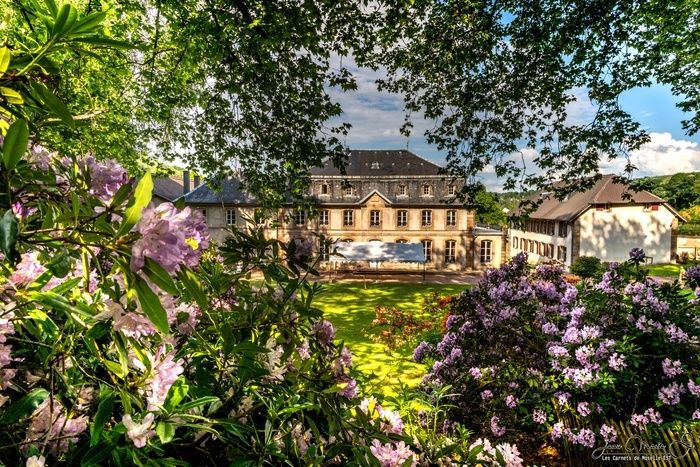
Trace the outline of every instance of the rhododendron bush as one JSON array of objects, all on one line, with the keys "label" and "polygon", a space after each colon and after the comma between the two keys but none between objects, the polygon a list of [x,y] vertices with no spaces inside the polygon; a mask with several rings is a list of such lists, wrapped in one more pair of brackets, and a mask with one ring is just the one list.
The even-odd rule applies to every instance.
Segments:
[{"label": "rhododendron bush", "polygon": [[[433,363],[423,382],[425,392],[448,385],[455,396],[449,417],[491,436],[504,439],[521,439],[525,433],[531,440],[534,448],[546,441],[586,447],[601,446],[618,438],[615,429],[605,421],[614,420],[630,424],[640,430],[648,430],[660,425],[675,425],[700,418],[699,301],[700,288],[691,294],[676,284],[662,284],[648,277],[640,265],[644,260],[644,252],[634,248],[627,263],[611,263],[600,281],[573,286],[564,280],[562,271],[558,266],[541,265],[530,271],[525,254],[521,254],[499,269],[489,270],[476,287],[461,294],[448,317],[446,334],[436,346],[424,342],[415,349],[414,359]],[[689,271],[689,282],[696,286],[695,271]]]},{"label": "rhododendron bush", "polygon": [[[59,156],[38,145],[31,145],[26,156],[9,172],[11,207],[3,212],[0,335],[0,460],[9,465],[71,462],[128,465],[145,463],[216,464],[344,464],[398,466],[455,460],[500,464],[504,458],[518,460],[517,448],[506,443],[492,446],[487,439],[440,451],[413,441],[398,413],[361,394],[348,347],[335,343],[335,329],[311,303],[320,286],[306,280],[315,272],[309,250],[295,242],[287,244],[265,238],[262,226],[236,232],[218,249],[212,247],[204,218],[199,212],[166,203],[151,205],[151,177],[147,174],[135,181],[114,161],[97,162],[91,157],[75,160]],[[250,280],[253,271],[263,274],[261,280]]]}]

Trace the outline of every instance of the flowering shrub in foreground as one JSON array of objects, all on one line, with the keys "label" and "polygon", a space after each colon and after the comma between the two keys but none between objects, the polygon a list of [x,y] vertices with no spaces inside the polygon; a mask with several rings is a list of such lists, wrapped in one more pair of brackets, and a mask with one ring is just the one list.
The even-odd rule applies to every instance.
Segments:
[{"label": "flowering shrub in foreground", "polygon": [[[36,466],[46,463],[200,465],[203,459],[218,465],[288,464],[427,465],[435,461],[486,462],[499,466],[498,452],[513,453],[514,447],[504,443],[496,448],[482,440],[460,450],[438,451],[412,441],[398,412],[382,408],[375,399],[362,398],[349,349],[335,343],[335,329],[311,304],[320,287],[305,280],[313,271],[308,252],[299,253],[297,244],[265,239],[262,228],[234,234],[218,251],[212,249],[203,216],[187,208],[180,209],[169,203],[150,205],[151,180],[148,174],[135,183],[117,163],[60,158],[37,145],[9,174],[12,203],[2,214],[2,268],[0,275],[0,458],[5,464]],[[250,281],[252,270],[263,273],[263,282]]]},{"label": "flowering shrub in foreground", "polygon": [[[604,420],[613,419],[630,423],[642,431],[658,425],[687,422],[700,418],[700,372],[698,304],[699,289],[692,296],[675,284],[660,284],[646,276],[639,266],[645,254],[639,249],[631,251],[628,263],[610,265],[599,282],[575,287],[564,280],[562,270],[557,266],[541,265],[531,272],[523,253],[501,268],[487,271],[478,286],[462,294],[447,322],[447,332],[436,346],[424,343],[416,347],[415,360],[432,359],[433,364],[423,383],[426,391],[449,385],[454,397],[450,417],[489,435],[511,439],[534,434],[536,447],[545,437],[587,447],[616,440],[617,432]],[[695,273],[689,270],[689,282]]]}]

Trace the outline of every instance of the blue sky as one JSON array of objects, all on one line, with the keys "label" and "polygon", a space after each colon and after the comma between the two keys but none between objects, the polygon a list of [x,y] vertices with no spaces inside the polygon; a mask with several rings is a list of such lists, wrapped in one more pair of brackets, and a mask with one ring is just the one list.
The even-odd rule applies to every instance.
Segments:
[{"label": "blue sky", "polygon": [[[444,162],[444,156],[433,146],[429,145],[423,136],[425,130],[433,126],[434,122],[426,120],[416,115],[411,116],[414,125],[413,134],[408,138],[399,134],[399,129],[404,121],[403,103],[400,96],[378,91],[374,83],[378,73],[346,63],[357,78],[358,90],[352,93],[331,92],[333,98],[340,102],[345,112],[341,119],[353,125],[345,141],[348,147],[358,149],[400,149],[407,148],[422,156],[440,163]],[[622,95],[620,101],[623,108],[631,113],[651,136],[651,142],[631,155],[632,161],[638,168],[635,176],[660,175],[691,171],[700,171],[700,136],[689,137],[682,129],[681,121],[689,116],[675,106],[678,100],[667,87],[656,85],[651,87],[631,90]],[[574,122],[586,122],[593,116],[593,108],[585,98],[585,92],[580,91],[575,93],[582,98],[570,107],[570,119]],[[624,160],[602,161],[603,172],[621,174],[625,164]],[[492,173],[485,173],[482,178],[489,188],[497,190],[500,184]]]}]

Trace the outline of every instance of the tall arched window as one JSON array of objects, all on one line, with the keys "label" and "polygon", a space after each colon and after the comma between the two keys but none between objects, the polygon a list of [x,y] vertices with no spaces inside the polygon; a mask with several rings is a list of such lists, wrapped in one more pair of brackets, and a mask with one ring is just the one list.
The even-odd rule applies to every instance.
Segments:
[{"label": "tall arched window", "polygon": [[480,261],[482,264],[491,263],[492,261],[492,240],[482,240],[480,244]]}]

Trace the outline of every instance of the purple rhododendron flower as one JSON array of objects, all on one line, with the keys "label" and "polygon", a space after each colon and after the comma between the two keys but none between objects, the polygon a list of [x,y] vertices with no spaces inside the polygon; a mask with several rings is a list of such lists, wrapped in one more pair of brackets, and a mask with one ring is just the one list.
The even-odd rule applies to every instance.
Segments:
[{"label": "purple rhododendron flower", "polygon": [[200,211],[192,211],[188,206],[179,212],[172,203],[165,202],[155,207],[147,207],[134,229],[142,235],[133,245],[132,252],[131,269],[136,272],[144,266],[145,258],[149,257],[159,264],[167,271],[172,274],[176,273],[182,265],[193,267],[197,265],[203,251],[208,248],[210,239],[205,220]]},{"label": "purple rhododendron flower", "polygon": [[640,248],[632,248],[629,253],[629,258],[634,262],[640,263],[643,262],[646,256],[644,250]]},{"label": "purple rhododendron flower", "polygon": [[499,417],[495,416],[494,415],[491,419],[490,424],[491,430],[494,436],[499,437],[503,436],[506,432],[506,428],[501,426]]},{"label": "purple rhododendron flower", "polygon": [[547,416],[545,412],[544,411],[539,409],[535,409],[532,414],[533,420],[535,423],[540,424],[545,424],[547,420]]},{"label": "purple rhododendron flower", "polygon": [[424,341],[422,341],[415,349],[413,353],[413,360],[418,363],[422,362],[428,354],[432,353],[433,349],[432,345]]},{"label": "purple rhododendron flower", "polygon": [[660,388],[658,392],[658,397],[664,404],[671,405],[677,405],[680,401],[680,397],[685,391],[685,387],[675,382],[667,386]]},{"label": "purple rhododendron flower", "polygon": [[617,434],[615,429],[607,424],[603,424],[600,428],[600,434],[606,443],[611,443],[617,440]]},{"label": "purple rhododendron flower", "polygon": [[39,440],[43,443],[48,443],[51,454],[56,457],[68,450],[71,444],[77,443],[79,435],[87,429],[88,425],[88,418],[84,416],[69,419],[64,406],[55,397],[50,397],[46,399],[35,409],[30,418],[30,422],[26,432],[26,440],[27,444],[33,443]]},{"label": "purple rhododendron flower", "polygon": [[321,344],[325,346],[330,346],[332,342],[335,337],[336,331],[331,322],[326,320],[322,320],[316,322],[313,327],[313,334],[319,342]]},{"label": "purple rhododendron flower", "polygon": [[88,170],[90,177],[90,187],[88,192],[104,203],[109,204],[117,191],[128,182],[128,176],[126,171],[122,166],[112,159],[108,159],[98,162],[93,156],[89,156],[84,160],[84,165]]}]

